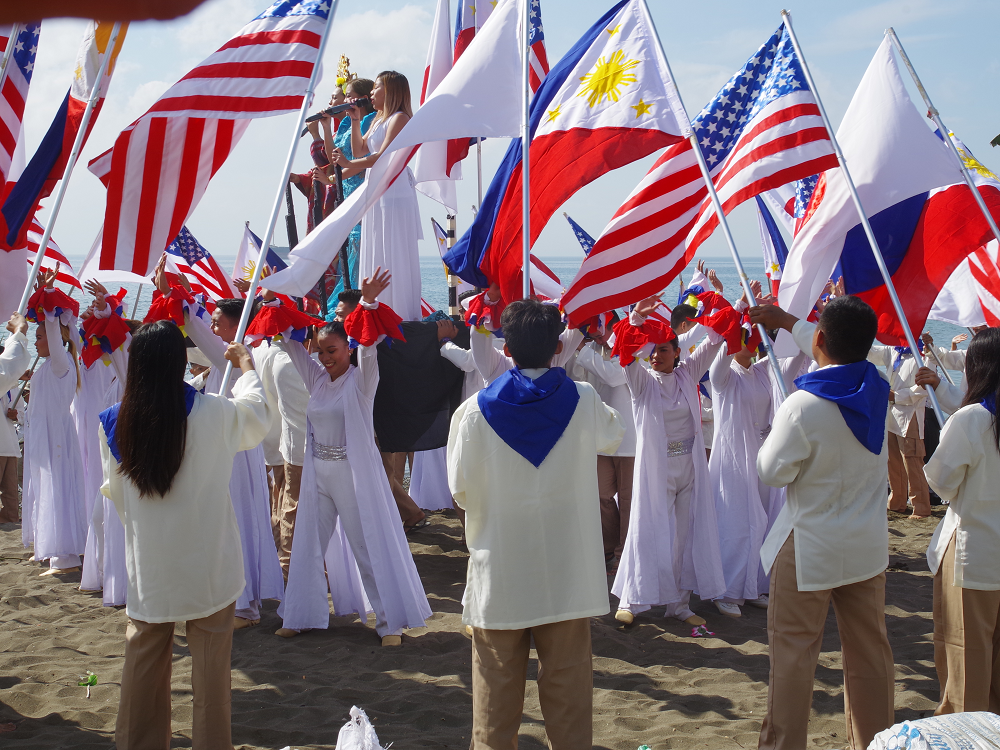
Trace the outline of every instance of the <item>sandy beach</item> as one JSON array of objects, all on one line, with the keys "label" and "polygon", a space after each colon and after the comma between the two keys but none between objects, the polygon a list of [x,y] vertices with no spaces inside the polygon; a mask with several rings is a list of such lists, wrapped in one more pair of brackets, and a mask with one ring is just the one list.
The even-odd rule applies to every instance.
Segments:
[{"label": "sandy beach", "polygon": [[[332,748],[352,704],[362,707],[371,716],[382,743],[398,748],[468,748],[471,723],[470,644],[460,620],[467,557],[453,512],[428,514],[432,525],[412,535],[410,544],[434,614],[426,628],[406,632],[401,649],[382,649],[374,630],[353,617],[331,617],[330,629],[285,640],[277,637],[276,602],[266,602],[260,625],[233,635],[233,737],[235,748]],[[594,709],[595,747],[616,750],[683,748],[755,748],[766,701],[768,669],[766,611],[745,607],[742,619],[724,618],[711,604],[694,601],[694,610],[707,618],[712,637],[692,638],[690,626],[662,618],[662,607],[638,617],[626,630],[609,615],[593,620],[595,683]],[[79,575],[38,577],[42,569],[21,546],[20,525],[0,525],[0,746],[7,748],[112,748],[127,621],[124,610],[102,607],[99,594],[78,591]],[[891,514],[886,620],[896,664],[896,721],[930,715],[939,695],[933,665],[932,582],[923,552],[944,509],[935,508],[934,517],[922,522]],[[839,641],[831,609],[817,673],[808,747],[845,748]],[[191,747],[190,657],[181,625],[174,638],[173,747]],[[528,750],[546,747],[531,662],[520,747]],[[98,676],[90,695],[77,684],[89,670]]]}]

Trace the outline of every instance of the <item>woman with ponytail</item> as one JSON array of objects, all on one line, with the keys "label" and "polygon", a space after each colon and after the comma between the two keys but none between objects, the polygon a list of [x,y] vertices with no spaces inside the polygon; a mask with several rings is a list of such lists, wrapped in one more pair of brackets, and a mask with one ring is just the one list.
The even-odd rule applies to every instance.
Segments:
[{"label": "woman with ponytail", "polygon": [[25,491],[23,498],[22,540],[26,547],[33,546],[35,561],[49,560],[50,567],[42,575],[77,572],[85,549],[88,523],[86,508],[84,472],[77,432],[71,412],[72,403],[81,383],[76,345],[79,304],[54,286],[58,269],[42,270],[36,291],[28,303],[27,317],[36,323],[36,352],[44,361],[32,375],[32,395],[27,410],[24,458]]},{"label": "woman with ponytail", "polygon": [[243,372],[232,387],[233,398],[200,394],[184,382],[187,361],[184,336],[173,322],[159,321],[142,326],[132,338],[123,400],[100,414],[104,495],[112,501],[125,529],[128,625],[115,741],[118,748],[169,747],[171,735],[171,668],[175,622],[186,622],[186,638],[192,656],[193,736],[194,747],[231,748],[230,663],[235,603],[245,585],[240,533],[229,492],[230,468],[238,452],[256,447],[268,433],[272,415],[248,350],[240,344],[230,344],[225,357]]},{"label": "woman with ponytail", "polygon": [[945,423],[938,448],[924,469],[929,485],[949,505],[944,518],[936,529],[927,552],[928,564],[934,576],[934,629],[935,663],[941,687],[941,700],[935,714],[975,711],[1000,712],[1000,494],[1000,428],[995,409],[1000,391],[1000,329],[990,327],[976,334],[966,352],[966,393],[962,407]]}]

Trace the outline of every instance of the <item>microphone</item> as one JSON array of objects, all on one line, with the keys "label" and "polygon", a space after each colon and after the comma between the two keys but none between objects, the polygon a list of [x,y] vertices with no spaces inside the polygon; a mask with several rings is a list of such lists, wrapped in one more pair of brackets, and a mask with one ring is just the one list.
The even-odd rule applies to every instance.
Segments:
[{"label": "microphone", "polygon": [[[310,123],[318,121],[322,119],[326,116],[334,116],[350,110],[352,107],[362,105],[369,102],[368,97],[363,97],[351,102],[333,106],[319,112],[306,118],[305,122]],[[299,137],[305,136],[308,132],[308,128],[304,128]]]}]

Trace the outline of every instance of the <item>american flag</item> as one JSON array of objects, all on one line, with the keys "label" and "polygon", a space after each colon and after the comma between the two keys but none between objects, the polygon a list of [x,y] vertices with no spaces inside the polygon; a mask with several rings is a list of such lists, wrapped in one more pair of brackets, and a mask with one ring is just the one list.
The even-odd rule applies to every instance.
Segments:
[{"label": "american flag", "polygon": [[216,300],[220,299],[243,298],[241,294],[213,257],[196,239],[186,227],[182,227],[175,240],[166,249],[168,272],[185,275],[195,292],[203,293]]},{"label": "american flag", "polygon": [[14,154],[21,131],[25,104],[32,75],[40,30],[40,24],[15,24],[11,31],[0,37],[0,48],[5,50],[10,40],[10,33],[16,32],[13,51],[6,70],[0,92],[0,187],[10,178],[10,170]]},{"label": "american flag", "polygon": [[530,48],[529,57],[530,72],[529,77],[529,85],[532,95],[537,91],[549,71],[549,65],[546,52],[540,7],[540,0],[530,0],[529,17],[530,22],[528,39]]},{"label": "american flag", "polygon": [[422,297],[421,298],[420,302],[421,308],[421,313],[422,317],[426,317],[433,314],[435,312],[435,308]]},{"label": "american flag", "polygon": [[203,195],[210,180],[225,161],[253,118],[284,114],[299,109],[318,53],[330,6],[328,0],[280,0],[243,28],[238,34],[166,92],[150,110],[118,136],[113,149],[91,161],[89,168],[105,182],[108,192],[99,268],[127,270],[146,277],[151,271],[161,251],[175,238]]},{"label": "american flag", "polygon": [[[81,282],[74,272],[73,267],[52,238],[50,237],[42,263],[42,268],[50,270],[55,269],[58,262],[59,268],[57,280],[82,290]],[[37,218],[33,218],[27,235],[27,262],[29,270],[36,260],[39,247],[44,231],[43,227]]]},{"label": "american flag", "polygon": [[[725,212],[761,193],[838,166],[828,136],[783,24],[692,122]],[[689,140],[668,148],[612,218],[562,300],[571,322],[586,319],[609,309],[634,303],[665,288],[690,261],[699,246],[719,225]]]},{"label": "american flag", "polygon": [[584,251],[585,255],[589,255],[594,246],[595,242],[594,238],[588,233],[576,222],[567,214],[563,214],[569,223],[572,230],[576,238]]}]

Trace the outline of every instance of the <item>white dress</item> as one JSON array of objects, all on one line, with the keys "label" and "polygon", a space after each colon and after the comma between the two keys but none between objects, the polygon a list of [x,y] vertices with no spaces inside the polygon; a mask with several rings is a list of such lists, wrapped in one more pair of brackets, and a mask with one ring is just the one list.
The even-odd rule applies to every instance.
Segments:
[{"label": "white dress", "polygon": [[62,558],[53,562],[53,567],[61,568],[78,566],[86,545],[87,525],[84,473],[77,431],[70,410],[77,388],[76,364],[68,351],[63,348],[59,322],[45,320],[46,332],[51,347],[50,355],[32,376],[32,392],[27,411],[27,427],[25,435],[24,472],[28,489],[24,494],[22,513],[22,537],[25,547],[34,545],[35,560]]},{"label": "white dress", "polygon": [[[412,171],[408,167],[368,211],[363,218],[361,226],[360,264],[359,274],[361,278],[370,277],[378,267],[392,272],[392,284],[380,294],[380,301],[392,308],[404,320],[421,320],[421,285],[418,242],[423,237]],[[366,137],[370,152],[376,153],[383,143],[389,120],[382,120],[373,124]]]},{"label": "white dress", "polygon": [[[404,534],[381,460],[375,446],[372,410],[378,379],[376,347],[359,347],[357,365],[333,382],[324,368],[297,342],[282,342],[310,393],[307,415],[307,441],[286,594],[279,612],[286,628],[298,630],[328,628],[330,614],[326,591],[331,593],[335,614],[342,616],[355,612],[365,617],[370,610],[376,612],[376,632],[381,636],[400,633],[404,628],[423,627],[431,611]],[[331,446],[346,450],[347,459],[329,460],[315,457]]]},{"label": "white dress", "polygon": [[[625,368],[631,395],[638,439],[634,472],[632,505],[628,531],[612,593],[620,598],[620,608],[638,613],[660,604],[667,604],[666,614],[684,620],[693,615],[687,604],[693,590],[703,599],[715,599],[725,592],[715,507],[711,490],[701,426],[701,408],[698,396],[698,383],[723,341],[711,331],[707,340],[669,374],[647,370],[638,359]],[[687,453],[670,456],[670,443],[691,442]]]}]

